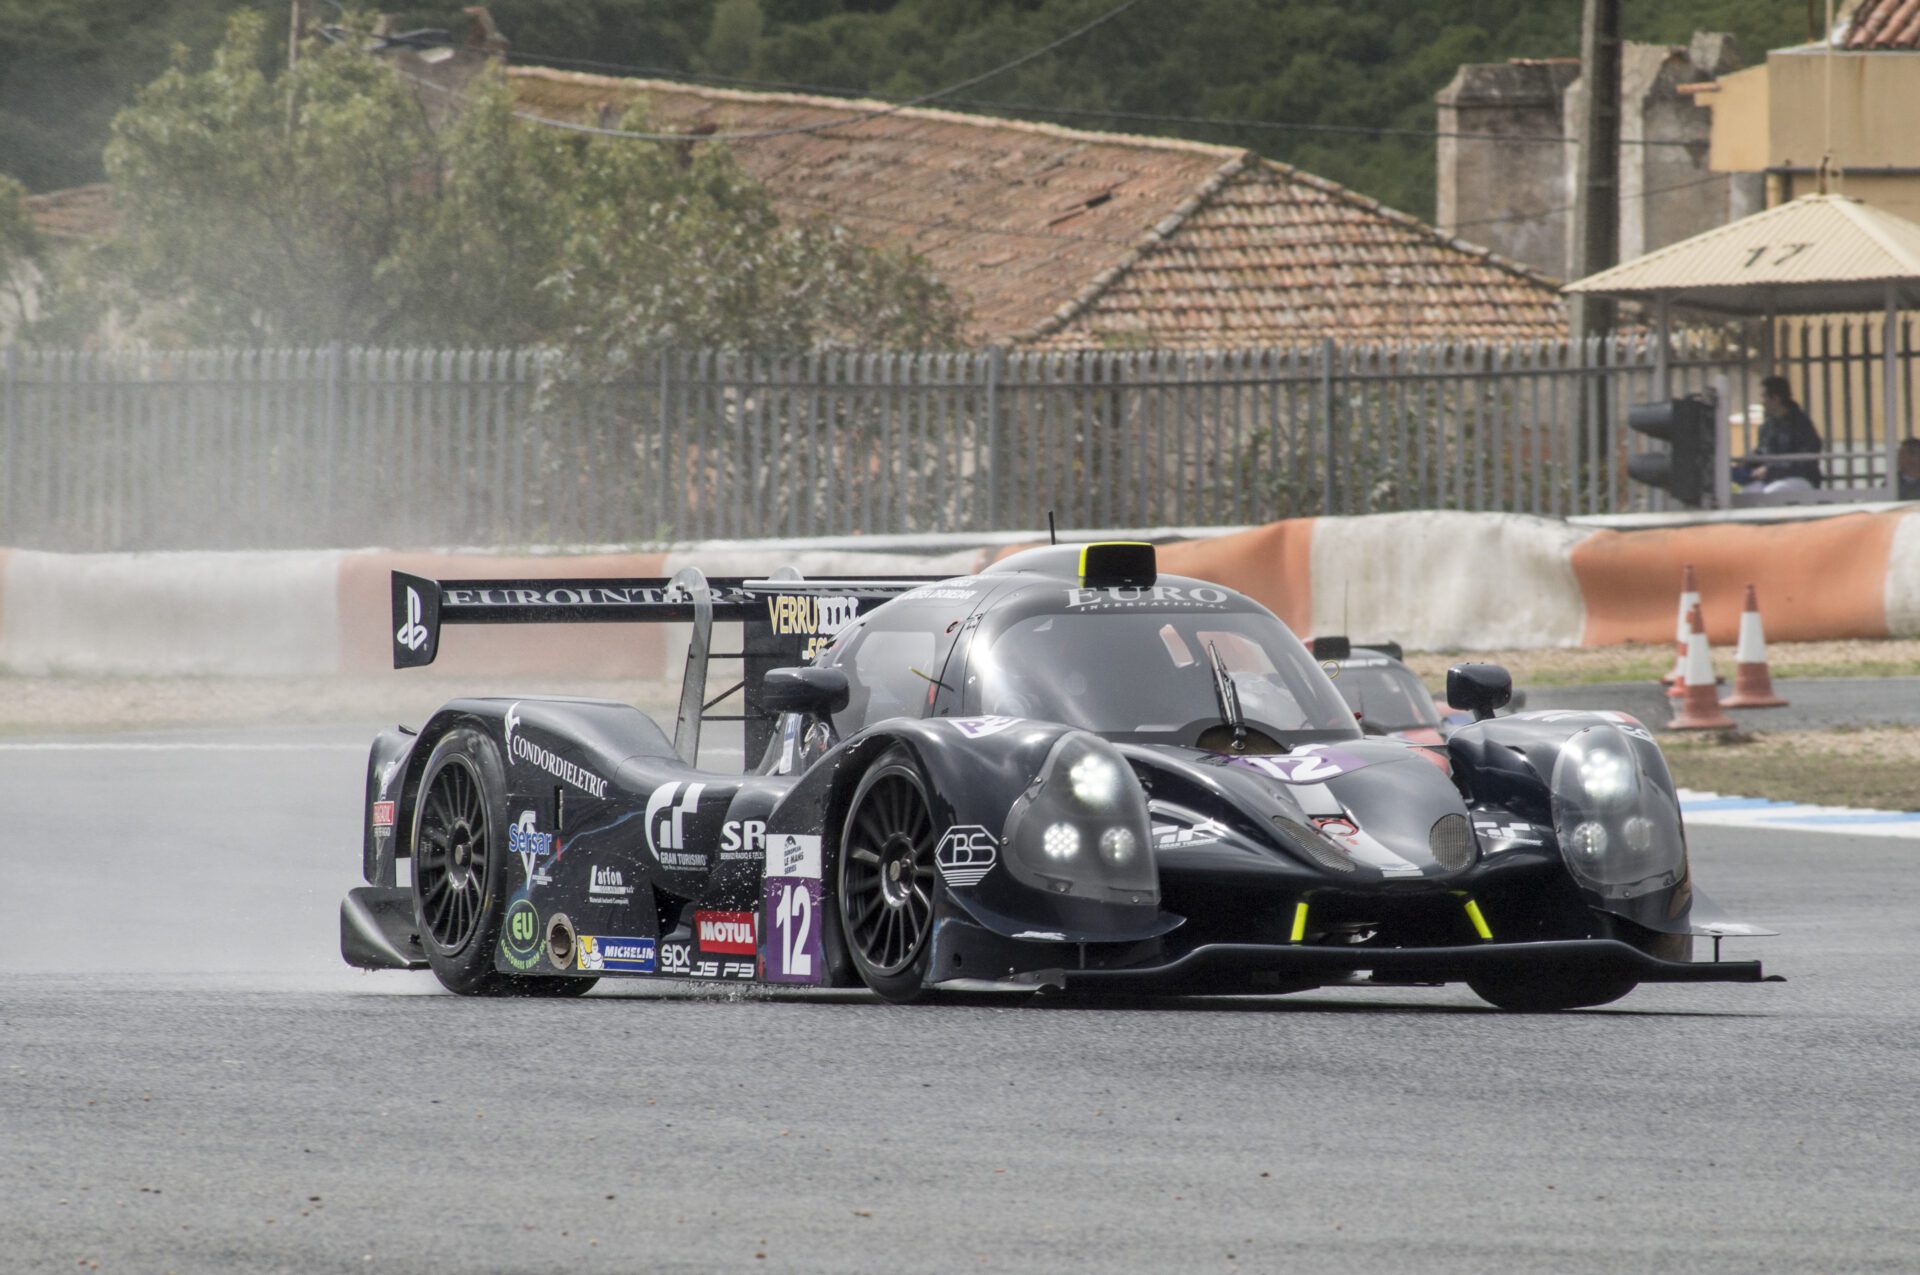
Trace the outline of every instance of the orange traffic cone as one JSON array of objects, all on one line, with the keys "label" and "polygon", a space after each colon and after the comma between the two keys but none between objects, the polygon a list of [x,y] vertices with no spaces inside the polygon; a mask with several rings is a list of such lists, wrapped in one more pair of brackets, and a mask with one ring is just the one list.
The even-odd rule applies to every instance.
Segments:
[{"label": "orange traffic cone", "polygon": [[1745,603],[1739,626],[1734,693],[1722,702],[1723,706],[1749,708],[1784,706],[1789,702],[1775,694],[1771,684],[1761,617],[1758,607],[1755,587],[1750,583],[1746,589]]},{"label": "orange traffic cone", "polygon": [[1688,643],[1689,616],[1694,607],[1701,605],[1701,597],[1697,584],[1694,565],[1686,564],[1683,568],[1683,582],[1676,623],[1676,658],[1673,668],[1661,678],[1662,684],[1668,686],[1669,698],[1678,698],[1684,694],[1685,666]]},{"label": "orange traffic cone", "polygon": [[1668,725],[1673,730],[1700,730],[1732,728],[1737,724],[1721,710],[1716,689],[1716,681],[1700,608],[1696,606],[1690,611],[1688,646],[1683,697],[1674,716]]}]

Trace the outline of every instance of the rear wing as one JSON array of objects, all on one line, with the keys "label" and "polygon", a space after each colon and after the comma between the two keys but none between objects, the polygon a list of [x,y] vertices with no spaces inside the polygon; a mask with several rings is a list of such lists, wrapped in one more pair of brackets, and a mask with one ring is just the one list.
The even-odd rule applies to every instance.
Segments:
[{"label": "rear wing", "polygon": [[[775,716],[761,702],[761,685],[767,670],[805,663],[842,628],[883,603],[940,577],[898,576],[806,580],[787,568],[767,578],[735,577],[709,579],[696,568],[685,568],[671,578],[494,580],[439,581],[399,571],[391,572],[394,668],[424,667],[436,659],[442,626],[458,624],[589,623],[689,623],[693,624],[674,735],[675,753],[694,764],[702,721],[742,720],[749,763],[771,740]],[[705,698],[708,663],[714,659],[739,659],[743,665],[740,681],[711,700]],[[743,624],[742,651],[713,652],[710,633],[716,620]],[[711,715],[708,710],[737,692],[743,692],[743,711],[736,715]]]}]

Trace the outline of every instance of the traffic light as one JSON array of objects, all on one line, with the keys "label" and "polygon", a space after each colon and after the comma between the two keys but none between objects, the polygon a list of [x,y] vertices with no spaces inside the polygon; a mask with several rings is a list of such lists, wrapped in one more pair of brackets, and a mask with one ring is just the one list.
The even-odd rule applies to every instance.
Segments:
[{"label": "traffic light", "polygon": [[1631,479],[1665,491],[1684,504],[1696,508],[1704,507],[1714,486],[1715,440],[1715,412],[1712,400],[1692,396],[1659,403],[1633,405],[1628,412],[1628,427],[1670,446],[1628,456],[1628,469]]}]

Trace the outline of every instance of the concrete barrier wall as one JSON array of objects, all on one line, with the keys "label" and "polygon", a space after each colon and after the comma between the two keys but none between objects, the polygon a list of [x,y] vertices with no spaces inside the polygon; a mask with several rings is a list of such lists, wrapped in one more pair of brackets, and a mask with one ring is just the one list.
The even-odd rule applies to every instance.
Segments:
[{"label": "concrete barrier wall", "polygon": [[[1396,639],[1414,649],[1459,650],[1671,641],[1681,567],[1692,562],[1700,576],[1711,640],[1732,643],[1745,584],[1757,584],[1770,638],[1800,640],[1920,635],[1920,517],[1905,509],[1787,523],[1707,525],[1626,531],[1581,529],[1560,521],[1511,515],[1434,512],[1284,522],[1161,547],[1162,570],[1221,582],[1257,598],[1300,632]],[[1018,546],[927,554],[792,548],[764,551],[735,544],[670,552],[523,556],[375,551],[70,555],[0,549],[0,666],[19,673],[292,674],[386,670],[390,667],[388,572],[396,568],[439,578],[665,576],[693,564],[713,575],[752,575],[790,564],[807,576],[966,575]],[[562,674],[572,677],[657,677],[677,666],[677,628],[582,626],[456,626],[446,631],[437,668],[444,672]]]}]

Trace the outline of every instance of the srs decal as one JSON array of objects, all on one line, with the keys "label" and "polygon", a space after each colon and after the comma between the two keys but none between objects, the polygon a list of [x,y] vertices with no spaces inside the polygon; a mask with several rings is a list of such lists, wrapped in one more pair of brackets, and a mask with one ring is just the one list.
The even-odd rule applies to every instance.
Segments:
[{"label": "srs decal", "polygon": [[723,825],[720,853],[720,859],[724,862],[751,860],[757,862],[763,859],[766,839],[766,826],[764,820],[730,820]]},{"label": "srs decal", "polygon": [[583,935],[576,938],[577,968],[584,971],[642,973],[653,973],[656,969],[656,944],[652,938]]}]

